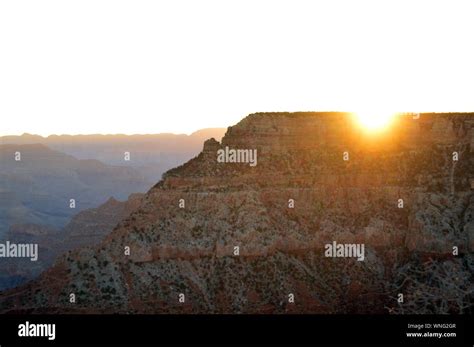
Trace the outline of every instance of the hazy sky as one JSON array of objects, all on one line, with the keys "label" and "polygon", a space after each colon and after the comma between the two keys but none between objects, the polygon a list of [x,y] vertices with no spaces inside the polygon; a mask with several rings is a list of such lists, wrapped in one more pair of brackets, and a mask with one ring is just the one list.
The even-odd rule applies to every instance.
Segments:
[{"label": "hazy sky", "polygon": [[200,128],[232,125],[249,113],[261,111],[335,110],[454,111],[474,111],[474,1],[380,1],[222,0],[159,1],[81,0],[37,1],[0,1],[0,134],[19,134],[27,132],[45,135],[53,133],[128,133],[191,132]]}]

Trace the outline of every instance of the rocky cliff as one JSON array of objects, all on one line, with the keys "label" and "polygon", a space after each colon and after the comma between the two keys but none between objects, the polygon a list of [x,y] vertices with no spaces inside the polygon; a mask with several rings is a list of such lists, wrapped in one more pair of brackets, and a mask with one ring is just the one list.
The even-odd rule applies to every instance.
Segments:
[{"label": "rocky cliff", "polygon": [[[229,129],[220,143],[213,139],[206,141],[202,152],[184,165],[171,170],[141,200],[139,208],[127,218],[123,219],[99,246],[70,252],[37,280],[21,288],[0,294],[0,308],[4,312],[238,313],[337,313],[472,312],[473,303],[474,241],[474,114],[422,114],[417,120],[410,116],[399,116],[387,132],[376,135],[367,133],[356,124],[349,113],[260,113],[250,115]],[[335,242],[342,244],[365,244],[365,258],[362,262],[352,258],[325,257],[325,245]],[[246,162],[235,163],[228,155],[225,162],[217,161],[219,150],[256,150],[258,161],[255,167]],[[397,303],[399,293],[404,294],[404,303]]]}]

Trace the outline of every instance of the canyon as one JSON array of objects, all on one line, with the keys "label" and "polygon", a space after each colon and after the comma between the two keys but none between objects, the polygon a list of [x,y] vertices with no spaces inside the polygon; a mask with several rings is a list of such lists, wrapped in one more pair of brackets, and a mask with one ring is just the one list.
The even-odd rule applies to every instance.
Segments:
[{"label": "canyon", "polygon": [[[439,114],[422,113],[418,118],[399,116],[386,134],[368,134],[356,126],[351,114],[338,112],[299,112],[295,113],[253,113],[228,129],[220,142],[212,138],[205,141],[201,153],[184,164],[166,172],[161,180],[142,196],[128,216],[123,217],[99,244],[68,251],[36,279],[24,285],[0,293],[0,311],[6,313],[341,313],[472,313],[474,298],[473,274],[474,270],[474,114],[449,113]],[[324,257],[324,244],[365,244],[364,260]],[[226,148],[258,150],[258,164],[254,166],[243,163],[218,163],[218,151]],[[404,303],[396,302],[399,293],[404,293]],[[71,292],[77,299],[73,304],[69,300]],[[453,161],[453,152],[458,154],[457,161]],[[183,295],[187,298],[184,303],[178,299]]]},{"label": "canyon", "polygon": [[[46,137],[28,134],[0,137],[0,241],[34,243],[40,246],[39,262],[35,266],[4,259],[0,262],[0,290],[10,288],[32,279],[52,264],[56,256],[66,251],[82,245],[95,245],[113,228],[118,221],[126,216],[122,211],[128,211],[140,194],[147,191],[161,176],[163,172],[193,157],[199,152],[203,140],[209,137],[222,138],[225,129],[211,128],[199,130],[189,135],[161,134],[137,135],[53,135]],[[125,160],[124,153],[128,153],[130,161]]]}]

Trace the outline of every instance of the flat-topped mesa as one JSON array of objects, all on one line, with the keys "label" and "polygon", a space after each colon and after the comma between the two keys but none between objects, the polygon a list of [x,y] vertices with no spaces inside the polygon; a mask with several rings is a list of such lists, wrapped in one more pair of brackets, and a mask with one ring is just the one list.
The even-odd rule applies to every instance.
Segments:
[{"label": "flat-topped mesa", "polygon": [[[259,113],[251,114],[234,126],[230,127],[222,141],[222,145],[237,146],[243,146],[253,143],[260,146],[264,149],[270,149],[274,151],[281,147],[289,148],[293,147],[336,146],[357,145],[367,141],[369,136],[364,135],[364,129],[359,127],[353,114],[341,112],[297,112],[293,113]],[[390,130],[383,134],[383,138],[387,138],[392,142],[399,144],[401,141],[406,148],[428,143],[437,144],[457,143],[465,137],[474,126],[474,114],[434,113],[423,113],[417,116],[401,114],[396,116]],[[274,148],[267,145],[278,145]]]},{"label": "flat-topped mesa", "polygon": [[[344,183],[354,184],[362,174],[373,176],[364,180],[387,185],[393,185],[399,175],[403,177],[411,173],[409,167],[413,162],[422,173],[431,171],[430,166],[438,166],[455,150],[467,154],[472,151],[474,140],[474,114],[420,114],[418,118],[411,115],[398,115],[387,130],[378,134],[368,132],[359,125],[353,114],[338,112],[298,112],[296,113],[258,113],[249,115],[234,126],[229,127],[221,143],[213,139],[207,140],[200,155],[181,166],[167,172],[158,187],[166,188],[210,186],[218,187],[225,183],[226,187],[232,187],[234,178],[235,184],[266,185],[314,185],[318,180],[326,181],[329,177],[348,176]],[[242,162],[240,156],[249,159],[249,154],[255,154],[255,163]],[[469,160],[464,160],[456,170],[468,170]],[[404,156],[407,168],[400,173],[400,156]],[[407,154],[416,152],[425,158],[422,163],[415,156],[411,157]],[[218,154],[223,154],[227,160],[222,162]],[[232,151],[236,151],[234,161],[232,159]],[[347,152],[347,160],[343,161],[343,155]],[[405,184],[411,180],[404,180]]]},{"label": "flat-topped mesa", "polygon": [[339,144],[343,143],[347,140],[339,135],[342,133],[347,133],[348,127],[351,120],[350,114],[338,112],[298,112],[296,113],[257,113],[249,115],[234,126],[230,127],[222,140],[222,145],[231,147],[244,148],[251,144],[258,147],[264,155],[267,151],[289,150],[295,148],[312,148],[331,144]]}]

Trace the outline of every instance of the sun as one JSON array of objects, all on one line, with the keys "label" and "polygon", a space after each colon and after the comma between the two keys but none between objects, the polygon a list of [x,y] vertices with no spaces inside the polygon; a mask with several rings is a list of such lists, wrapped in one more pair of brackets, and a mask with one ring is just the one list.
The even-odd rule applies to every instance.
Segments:
[{"label": "sun", "polygon": [[396,112],[389,111],[385,110],[365,110],[354,113],[355,117],[360,126],[365,130],[371,132],[379,132],[385,130],[389,127],[393,120],[396,114]]}]

